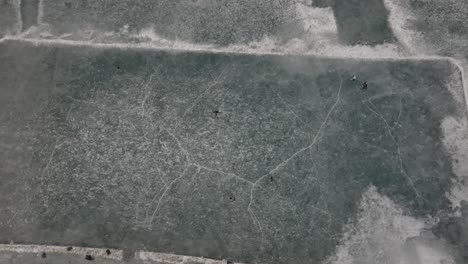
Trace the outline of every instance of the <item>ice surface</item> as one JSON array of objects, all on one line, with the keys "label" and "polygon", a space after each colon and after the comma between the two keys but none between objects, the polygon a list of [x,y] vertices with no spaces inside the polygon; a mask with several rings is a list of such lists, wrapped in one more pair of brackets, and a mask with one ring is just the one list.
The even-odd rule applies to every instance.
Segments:
[{"label": "ice surface", "polygon": [[333,0],[329,2],[333,8],[337,23],[340,40],[343,44],[352,45],[362,44],[369,45],[373,45],[394,42],[395,39],[388,24],[388,11],[385,7],[382,0],[368,0],[364,1],[360,0]]},{"label": "ice surface", "polygon": [[[464,105],[456,104],[446,85],[456,68],[447,61],[418,62],[404,61],[360,61],[263,55],[220,54],[40,46],[6,40],[1,47],[1,75],[2,89],[1,141],[2,194],[1,201],[4,205],[0,228],[4,239],[29,243],[66,244],[125,247],[200,256],[272,263],[305,263],[322,260],[330,256],[343,235],[345,226],[356,219],[360,199],[371,184],[413,216],[431,215],[449,206],[445,195],[454,180],[449,158],[442,144],[440,125],[447,115],[463,115]],[[369,82],[369,91],[361,91],[360,84],[348,80],[354,74]]]},{"label": "ice surface", "polygon": [[19,0],[2,0],[0,3],[0,37],[1,39],[4,35],[17,33],[21,28],[19,9]]}]

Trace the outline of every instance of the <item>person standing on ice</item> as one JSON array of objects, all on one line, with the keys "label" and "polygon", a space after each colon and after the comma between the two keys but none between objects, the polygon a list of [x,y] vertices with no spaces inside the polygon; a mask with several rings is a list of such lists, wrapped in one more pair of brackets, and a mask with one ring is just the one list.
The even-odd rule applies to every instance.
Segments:
[{"label": "person standing on ice", "polygon": [[367,90],[368,85],[367,82],[368,81],[366,81],[362,83],[362,85],[361,89],[363,90]]}]

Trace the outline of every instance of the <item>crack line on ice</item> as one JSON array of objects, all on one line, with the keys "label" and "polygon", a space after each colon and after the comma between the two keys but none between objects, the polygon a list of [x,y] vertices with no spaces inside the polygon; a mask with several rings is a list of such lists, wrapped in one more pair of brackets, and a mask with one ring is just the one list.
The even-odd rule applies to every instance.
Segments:
[{"label": "crack line on ice", "polygon": [[[340,76],[340,86],[337,95],[337,99],[328,112],[325,118],[314,137],[312,143],[305,147],[297,151],[288,158],[280,163],[274,168],[267,173],[262,176],[257,180],[255,181],[251,187],[250,196],[250,200],[247,209],[251,215],[254,217],[253,221],[258,223],[261,233],[262,231],[262,227],[258,218],[253,211],[251,207],[253,203],[254,197],[255,188],[262,180],[285,166],[294,158],[301,153],[307,150],[312,148],[316,143],[319,137],[322,133],[323,128],[327,124],[329,119],[331,115],[334,111],[339,103],[341,98],[341,92],[343,81]],[[263,241],[263,234],[262,239]]]}]

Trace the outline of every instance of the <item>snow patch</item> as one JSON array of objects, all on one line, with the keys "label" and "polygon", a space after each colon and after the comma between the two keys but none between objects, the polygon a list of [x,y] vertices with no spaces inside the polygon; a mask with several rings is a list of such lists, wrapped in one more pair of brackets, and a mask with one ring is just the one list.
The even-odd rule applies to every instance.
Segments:
[{"label": "snow patch", "polygon": [[388,198],[378,193],[376,187],[370,187],[368,191],[363,195],[359,209],[358,219],[355,225],[349,226],[341,245],[337,248],[337,252],[335,257],[328,262],[332,264],[383,263],[399,263],[403,260],[401,254],[404,248],[405,242],[408,238],[419,235],[425,224],[421,221],[404,215],[403,211]]},{"label": "snow patch", "polygon": [[460,206],[461,201],[465,200],[468,201],[468,129],[466,117],[458,118],[450,116],[445,118],[441,124],[441,128],[443,132],[443,142],[447,152],[452,156],[452,167],[454,172],[458,177],[451,192],[447,195],[455,207]]},{"label": "snow patch", "polygon": [[0,244],[0,252],[30,253],[37,254],[44,253],[67,254],[80,255],[85,256],[83,255],[89,254],[95,257],[108,258],[106,259],[122,260],[123,254],[122,250],[111,249],[112,254],[107,256],[106,250],[108,249],[94,248],[74,247],[70,250],[63,246],[37,245],[29,245],[7,244]]},{"label": "snow patch", "polygon": [[336,255],[326,261],[327,264],[373,264],[377,263],[394,264],[426,264],[455,263],[453,258],[449,255],[450,251],[446,249],[443,242],[430,234],[424,234],[424,230],[427,226],[432,224],[432,219],[418,219],[404,214],[403,210],[399,207],[387,197],[378,193],[376,188],[372,186],[363,195],[359,209],[358,219],[355,224],[348,226],[347,231],[336,251]]},{"label": "snow patch", "polygon": [[[151,264],[152,263],[156,263],[179,264],[184,263],[203,264],[225,264],[228,262],[225,260],[217,260],[209,259],[201,257],[195,257],[178,255],[161,253],[148,252],[144,251],[139,251],[141,252],[137,252],[136,258],[141,260],[145,263]],[[236,262],[230,262],[236,264],[241,264]]]},{"label": "snow patch", "polygon": [[406,2],[398,0],[384,0],[384,4],[389,12],[389,16],[388,21],[391,29],[394,35],[405,48],[409,52],[413,54],[424,54],[428,49],[427,45],[423,45],[424,42],[421,34],[418,32],[410,29],[407,22],[410,20],[415,19],[415,15],[411,11]]}]

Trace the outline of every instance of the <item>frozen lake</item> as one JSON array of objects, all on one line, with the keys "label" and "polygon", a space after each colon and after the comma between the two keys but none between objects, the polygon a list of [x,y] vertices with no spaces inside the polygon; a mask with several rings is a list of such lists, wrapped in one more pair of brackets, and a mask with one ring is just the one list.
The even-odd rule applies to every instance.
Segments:
[{"label": "frozen lake", "polygon": [[[445,61],[364,61],[285,56],[265,56],[40,46],[5,40],[0,46],[2,95],[1,135],[2,199],[4,213],[0,216],[2,239],[35,244],[69,244],[102,247],[132,248],[262,263],[308,263],[323,260],[330,255],[343,235],[345,224],[355,219],[361,196],[372,185],[414,216],[430,215],[446,209],[449,202],[445,195],[454,177],[448,157],[442,146],[440,126],[445,116],[464,116],[465,105],[454,100],[446,84],[459,74],[456,67]],[[368,81],[368,90],[360,89],[363,80]],[[459,95],[463,87],[450,87]],[[349,79],[354,73],[358,76],[357,82]]]},{"label": "frozen lake", "polygon": [[436,1],[370,0],[184,0],[75,0],[0,0],[0,263],[35,263],[87,262],[83,255],[92,253],[98,263],[228,263],[228,259],[245,263],[404,264],[466,263],[468,248],[468,126],[463,75],[467,77],[468,5],[461,0]]}]

